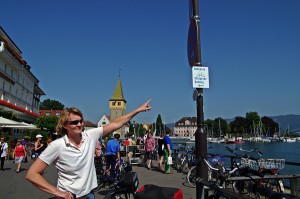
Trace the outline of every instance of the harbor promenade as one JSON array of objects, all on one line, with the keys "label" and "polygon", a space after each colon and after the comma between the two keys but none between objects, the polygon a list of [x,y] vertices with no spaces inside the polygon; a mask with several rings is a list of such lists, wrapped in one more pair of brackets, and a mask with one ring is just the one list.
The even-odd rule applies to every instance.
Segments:
[{"label": "harbor promenade", "polygon": [[[50,198],[50,195],[38,189],[29,182],[25,180],[25,176],[29,168],[33,161],[29,158],[29,162],[21,164],[23,168],[20,173],[16,173],[16,164],[14,164],[12,160],[5,161],[4,172],[0,172],[0,182],[1,198],[9,199],[22,198],[31,199],[35,199]],[[191,188],[186,180],[186,175],[175,171],[171,174],[164,174],[160,172],[156,169],[157,162],[154,160],[154,168],[151,170],[149,170],[143,166],[133,165],[133,171],[137,172],[139,180],[139,187],[146,184],[154,184],[159,186],[170,187],[174,187],[182,189],[184,197],[184,199],[192,199],[196,198],[196,188]],[[56,185],[57,175],[56,168],[51,164],[46,170],[43,175],[51,184]],[[105,194],[108,192],[107,189],[101,189],[100,191],[95,193],[95,198],[100,199],[104,198]]]}]

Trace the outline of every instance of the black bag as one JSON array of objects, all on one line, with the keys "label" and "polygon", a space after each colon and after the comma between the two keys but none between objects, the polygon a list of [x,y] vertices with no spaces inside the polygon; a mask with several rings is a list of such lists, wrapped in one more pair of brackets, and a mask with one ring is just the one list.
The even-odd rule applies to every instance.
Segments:
[{"label": "black bag", "polygon": [[139,183],[138,177],[136,172],[126,172],[122,174],[120,178],[120,186],[126,189],[127,193],[133,193],[137,190]]},{"label": "black bag", "polygon": [[132,170],[132,166],[130,164],[126,164],[125,168],[124,166],[124,171],[127,172],[131,172]]},{"label": "black bag", "polygon": [[183,199],[183,194],[181,189],[170,187],[162,187],[155,185],[151,184],[147,184],[143,186],[136,192],[135,197],[135,199],[151,199],[155,198],[164,199]]},{"label": "black bag", "polygon": [[36,160],[38,158],[39,154],[34,152],[32,152],[31,157],[31,159]]}]

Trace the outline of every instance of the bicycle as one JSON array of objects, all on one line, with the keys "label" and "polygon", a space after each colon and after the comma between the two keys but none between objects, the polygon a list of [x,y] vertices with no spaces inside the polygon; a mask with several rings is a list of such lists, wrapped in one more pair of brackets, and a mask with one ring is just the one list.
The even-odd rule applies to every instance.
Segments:
[{"label": "bicycle", "polygon": [[187,174],[189,170],[191,167],[191,163],[193,162],[194,158],[194,147],[186,147],[188,148],[184,151],[186,152],[181,153],[181,155],[177,158],[176,169],[180,172]]},{"label": "bicycle", "polygon": [[[248,167],[259,172],[259,174],[264,176],[267,175],[277,175],[279,174],[279,170],[284,168],[285,163],[285,159],[268,159],[258,158],[250,155],[250,153],[255,153],[259,155],[261,157],[263,153],[257,149],[246,150],[240,147],[233,149],[228,148],[230,147],[225,147],[225,149],[232,153],[238,158],[240,159],[240,165],[243,167]],[[284,192],[284,184],[283,179],[261,179],[260,181],[259,179],[259,184],[263,184],[265,186],[275,190],[282,193]],[[243,183],[242,181],[237,183],[237,185],[239,192],[243,192],[244,182]],[[242,154],[238,154],[235,152],[233,152],[237,150],[244,152],[246,152]],[[244,176],[243,172],[242,172],[241,176]]]},{"label": "bicycle", "polygon": [[105,199],[126,199],[130,198],[130,194],[134,195],[137,189],[139,184],[139,180],[136,172],[127,171],[129,172],[122,173],[119,180],[114,183],[110,190],[106,195],[104,198]]},{"label": "bicycle", "polygon": [[[187,177],[189,183],[192,187],[196,187],[196,182],[200,182],[206,186],[211,188],[210,192],[209,193],[207,192],[208,195],[206,197],[210,199],[216,199],[229,196],[229,198],[236,198],[243,199],[246,197],[241,196],[234,192],[227,189],[228,183],[227,179],[239,169],[237,166],[232,169],[225,168],[224,163],[224,156],[222,156],[215,154],[211,154],[211,157],[207,160],[202,158],[194,161],[193,164],[194,165],[190,170]],[[202,160],[204,162],[208,169],[209,174],[208,177],[208,181],[203,181],[203,179],[197,178],[196,173],[196,166],[200,164]]]},{"label": "bicycle", "polygon": [[102,188],[103,188],[107,185],[111,186],[120,179],[121,176],[124,172],[131,171],[131,166],[127,165],[121,158],[120,161],[120,163],[116,162],[110,166],[115,168],[114,169],[108,170],[106,170],[107,163],[105,162],[95,164],[96,170],[97,180],[98,186],[92,191],[98,191]]},{"label": "bicycle", "polygon": [[238,166],[232,169],[225,168],[224,160],[224,156],[223,156],[216,154],[209,154],[212,156],[207,159],[198,159],[192,162],[193,167],[189,170],[187,177],[187,180],[191,187],[196,187],[196,183],[197,179],[196,174],[196,166],[202,161],[204,161],[208,169],[208,179],[209,181],[213,181],[219,186],[224,188],[227,186],[226,183],[226,179],[238,170]]}]

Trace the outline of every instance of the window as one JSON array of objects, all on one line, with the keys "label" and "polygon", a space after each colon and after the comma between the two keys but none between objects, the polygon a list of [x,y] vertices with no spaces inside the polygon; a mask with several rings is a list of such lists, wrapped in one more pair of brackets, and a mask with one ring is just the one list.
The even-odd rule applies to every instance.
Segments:
[{"label": "window", "polygon": [[48,116],[50,115],[50,112],[46,112],[45,115]]},{"label": "window", "polygon": [[118,106],[122,105],[121,104],[121,102],[118,102]]},{"label": "window", "polygon": [[56,112],[55,114],[56,116],[60,116],[62,114],[60,112]]},{"label": "window", "polygon": [[116,104],[116,102],[112,102],[112,105],[115,106]]}]

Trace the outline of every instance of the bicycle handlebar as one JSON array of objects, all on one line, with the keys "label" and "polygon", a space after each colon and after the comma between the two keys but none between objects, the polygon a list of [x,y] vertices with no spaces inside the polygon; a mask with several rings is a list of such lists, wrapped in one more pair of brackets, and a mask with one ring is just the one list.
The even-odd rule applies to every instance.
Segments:
[{"label": "bicycle handlebar", "polygon": [[[226,145],[225,150],[226,150],[235,155],[239,157],[243,157],[252,159],[257,160],[258,158],[248,155],[252,152],[253,152],[257,153],[260,156],[262,156],[263,153],[257,149],[246,150],[241,147],[237,147],[234,149],[232,149],[227,146]],[[234,151],[238,150],[241,151],[246,152],[246,154],[239,154]]]}]

